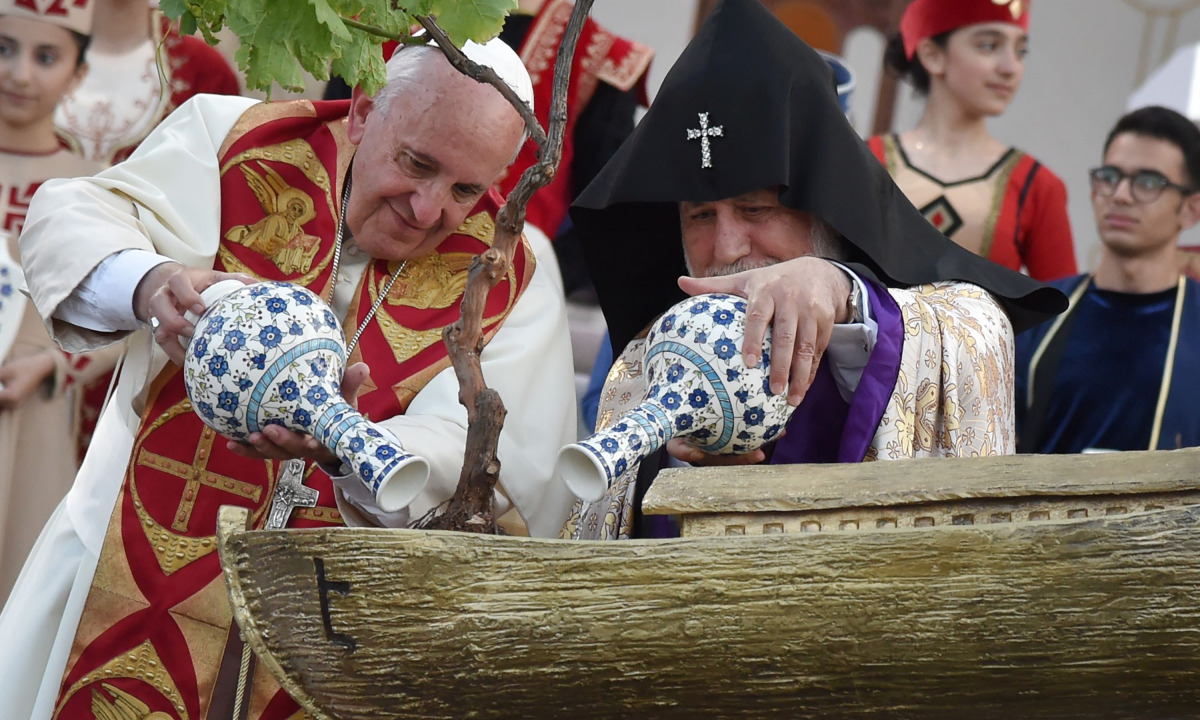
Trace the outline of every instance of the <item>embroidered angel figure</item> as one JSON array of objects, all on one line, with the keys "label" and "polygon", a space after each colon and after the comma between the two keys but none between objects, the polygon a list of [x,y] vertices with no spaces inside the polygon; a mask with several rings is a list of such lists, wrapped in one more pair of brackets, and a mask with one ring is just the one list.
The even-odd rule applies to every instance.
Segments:
[{"label": "embroidered angel figure", "polygon": [[266,215],[254,224],[233,227],[226,234],[226,239],[243,245],[269,258],[285,273],[305,273],[310,270],[319,246],[319,238],[304,232],[302,226],[316,217],[313,200],[309,195],[288,185],[277,171],[257,161],[258,166],[264,173],[260,175],[246,162],[238,166]]}]

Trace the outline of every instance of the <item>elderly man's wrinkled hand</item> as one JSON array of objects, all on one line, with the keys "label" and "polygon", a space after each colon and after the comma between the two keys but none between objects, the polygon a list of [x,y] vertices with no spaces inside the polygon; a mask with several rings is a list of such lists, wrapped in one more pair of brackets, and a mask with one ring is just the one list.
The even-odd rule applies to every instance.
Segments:
[{"label": "elderly man's wrinkled hand", "polygon": [[173,362],[182,366],[186,345],[195,328],[184,316],[190,310],[199,316],[205,309],[200,293],[218,281],[233,279],[248,284],[258,281],[250,275],[187,267],[173,262],[157,265],[143,277],[134,292],[134,313],[139,320],[150,324],[156,341]]},{"label": "elderly man's wrinkled hand", "polygon": [[817,257],[802,257],[769,266],[720,277],[702,278],[680,277],[679,286],[690,295],[718,292],[741,296],[747,299],[747,322],[742,356],[749,367],[756,367],[768,324],[772,330],[772,364],[770,374],[771,392],[778,394],[787,390],[789,404],[798,406],[811,385],[835,324],[847,318],[851,281],[838,266]]},{"label": "elderly man's wrinkled hand", "polygon": [[[306,458],[328,466],[338,466],[340,461],[332,451],[319,443],[313,436],[293,431],[277,425],[268,425],[260,432],[252,433],[245,444],[230,440],[226,446],[233,452],[246,458],[285,460],[296,458]],[[343,376],[341,389],[346,402],[356,408],[359,391],[369,375],[369,368],[365,363],[359,362],[348,367]]]}]

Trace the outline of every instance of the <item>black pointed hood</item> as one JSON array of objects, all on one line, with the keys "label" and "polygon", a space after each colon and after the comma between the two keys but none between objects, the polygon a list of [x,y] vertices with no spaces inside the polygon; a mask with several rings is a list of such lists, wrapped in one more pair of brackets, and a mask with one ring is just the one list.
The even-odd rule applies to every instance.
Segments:
[{"label": "black pointed hood", "polygon": [[823,217],[849,242],[852,261],[864,264],[886,285],[899,287],[950,279],[976,283],[999,297],[1018,332],[1066,308],[1066,298],[1058,291],[973,254],[944,237],[910,203],[844,117],[828,64],[756,0],[722,0],[669,72],[646,116],[572,207],[571,216],[582,237],[586,257],[617,352],[659,314],[683,297],[674,280],[685,272],[677,202],[719,200],[766,187],[780,186],[783,205]]}]

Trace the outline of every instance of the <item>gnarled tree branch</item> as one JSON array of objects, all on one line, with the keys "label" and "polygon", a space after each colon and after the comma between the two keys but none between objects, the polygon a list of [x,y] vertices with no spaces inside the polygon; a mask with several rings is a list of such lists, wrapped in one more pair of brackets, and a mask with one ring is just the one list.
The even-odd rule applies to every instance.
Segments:
[{"label": "gnarled tree branch", "polygon": [[455,494],[442,514],[421,520],[420,527],[491,533],[499,532],[492,510],[492,501],[500,470],[496,450],[506,411],[498,393],[486,385],[479,359],[484,346],[482,317],[487,294],[508,272],[521,237],[527,205],[533,194],[553,180],[561,157],[567,114],[567,90],[575,48],[594,0],[579,0],[575,5],[557,53],[548,132],[543,133],[531,110],[489,69],[470,63],[429,17],[417,19],[436,40],[454,66],[469,76],[497,87],[521,113],[540,149],[538,162],[526,170],[498,214],[493,247],[472,262],[461,307],[462,318],[444,331],[444,337],[460,388],[459,399],[468,411],[468,428],[464,465]]}]

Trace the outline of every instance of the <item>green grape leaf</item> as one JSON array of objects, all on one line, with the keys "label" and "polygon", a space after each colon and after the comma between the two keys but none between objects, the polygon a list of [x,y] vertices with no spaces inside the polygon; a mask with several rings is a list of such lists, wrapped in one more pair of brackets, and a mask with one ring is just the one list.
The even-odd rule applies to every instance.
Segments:
[{"label": "green grape leaf", "polygon": [[273,81],[286,90],[301,93],[305,88],[304,77],[296,60],[284,43],[273,44],[242,45],[234,55],[245,76],[247,86],[263,90],[269,90]]},{"label": "green grape leaf", "polygon": [[380,45],[384,40],[383,34],[392,39],[403,39],[409,37],[411,30],[416,24],[411,14],[404,8],[393,7],[394,0],[330,0],[331,5],[338,11],[342,18],[351,18],[362,24],[373,28],[374,33],[357,28],[351,28],[353,39],[339,44],[340,56],[333,60],[332,72],[345,79],[350,86],[361,85],[370,93],[377,91],[385,82],[385,70]]},{"label": "green grape leaf", "polygon": [[349,86],[361,85],[366,93],[373,96],[385,83],[385,67],[380,45],[369,41],[349,46],[340,58],[334,60],[332,64],[332,73],[345,79]]},{"label": "green grape leaf", "polygon": [[434,4],[439,0],[400,0],[401,10],[413,16],[427,16],[433,14],[434,10]]},{"label": "green grape leaf", "polygon": [[224,27],[226,12],[226,0],[189,0],[189,6],[197,17],[202,30],[206,27],[209,29],[205,31],[206,36],[219,31]]},{"label": "green grape leaf", "polygon": [[159,8],[170,20],[181,20],[185,14],[192,15],[187,0],[160,0]]},{"label": "green grape leaf", "polygon": [[285,89],[298,92],[304,90],[304,78],[290,44],[297,31],[296,27],[301,21],[301,9],[313,7],[306,3],[301,5],[287,0],[239,0],[230,6],[226,19],[230,28],[241,40],[241,46],[234,56],[245,75],[247,87],[268,90],[273,80]]},{"label": "green grape leaf", "polygon": [[208,44],[215,45],[220,41],[216,34],[223,28],[226,0],[171,0],[169,4],[165,3],[160,5],[168,17],[179,20],[181,34],[191,35],[199,30]]},{"label": "green grape leaf", "polygon": [[309,0],[303,3],[297,3],[293,0],[269,0],[268,4],[273,12],[286,12],[291,14],[293,20],[292,31],[286,43],[303,68],[319,79],[328,79],[329,63],[342,54],[341,43],[350,40],[351,36],[341,19],[329,6],[326,0]]},{"label": "green grape leaf", "polygon": [[242,45],[234,56],[249,88],[269,90],[273,82],[290,91],[304,90],[304,69],[319,79],[327,79],[331,70],[352,85],[359,84],[373,93],[385,83],[385,72],[380,46],[385,38],[406,39],[415,26],[415,16],[434,16],[455,44],[460,45],[468,39],[483,43],[497,35],[508,12],[515,8],[519,0],[232,0],[160,0],[160,7],[167,16],[178,21],[185,35],[199,31],[210,44],[217,44],[217,33],[227,24]]},{"label": "green grape leaf", "polygon": [[[194,6],[190,0],[164,0],[160,5],[160,9],[168,19],[176,22],[181,34],[187,36],[193,35],[200,27],[199,17],[200,9]],[[206,29],[205,36],[209,35]]]},{"label": "green grape leaf", "polygon": [[460,46],[468,40],[483,43],[497,36],[502,28],[506,15],[518,6],[518,0],[433,0],[429,3],[432,16],[435,15],[438,24],[455,44]]},{"label": "green grape leaf", "polygon": [[350,40],[352,36],[338,12],[332,8],[327,0],[307,0],[314,11],[316,22],[320,25],[327,27],[330,34],[341,40]]},{"label": "green grape leaf", "polygon": [[356,12],[350,13],[343,11],[343,16],[354,16],[362,23],[373,26],[390,35],[400,37],[407,37],[410,33],[410,29],[415,23],[412,12],[407,12],[407,8],[393,9],[391,0],[375,0],[355,3],[361,8]]},{"label": "green grape leaf", "polygon": [[189,13],[182,16],[179,20],[179,31],[181,35],[188,36],[193,35],[198,28],[196,17]]}]

